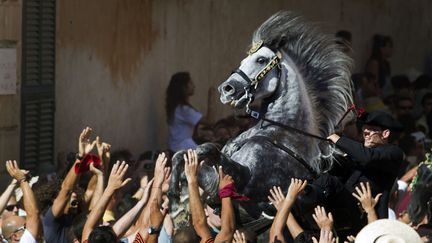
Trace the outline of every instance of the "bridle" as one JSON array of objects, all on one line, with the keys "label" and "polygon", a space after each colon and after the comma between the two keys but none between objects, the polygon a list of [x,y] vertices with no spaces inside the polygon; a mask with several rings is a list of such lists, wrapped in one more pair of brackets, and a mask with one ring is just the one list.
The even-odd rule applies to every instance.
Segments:
[{"label": "bridle", "polygon": [[[240,69],[236,69],[231,73],[235,73],[241,76],[248,84],[248,85],[244,87],[245,93],[239,100],[247,100],[246,107],[246,112],[253,117],[257,119],[259,118],[255,116],[259,114],[255,111],[251,110],[249,106],[253,102],[256,90],[260,81],[262,81],[266,75],[274,69],[277,68],[278,74],[278,80],[280,80],[281,72],[280,62],[282,55],[280,51],[276,51],[275,54],[266,65],[266,66],[257,73],[253,79],[248,76]],[[263,45],[263,41],[258,41],[260,42],[255,43],[252,47],[247,53],[249,56],[259,50]]]},{"label": "bridle", "polygon": [[[254,99],[255,93],[257,89],[258,84],[264,79],[266,75],[274,69],[277,68],[279,77],[277,82],[280,82],[281,74],[281,68],[280,64],[282,56],[282,54],[280,51],[276,51],[274,56],[270,60],[263,69],[259,71],[257,75],[252,79],[245,74],[241,69],[237,69],[232,72],[241,76],[248,84],[245,88],[244,86],[245,93],[239,100],[247,100],[246,107],[246,113],[257,120],[261,121],[261,128],[263,127],[263,123],[267,122],[271,124],[296,133],[323,141],[331,143],[333,142],[325,137],[320,136],[313,134],[307,132],[269,119],[265,117],[265,111],[259,112],[250,109],[250,105]],[[315,174],[314,170],[310,166],[300,155],[291,149],[282,144],[275,140],[263,136],[259,136],[264,140],[266,140],[274,146],[284,151],[289,154],[293,157],[298,161],[312,173]],[[252,46],[248,53],[249,56],[254,53],[262,47],[263,47],[263,42],[261,41]],[[349,112],[357,110],[353,104],[345,113],[337,124],[338,127],[342,121],[346,116]]]}]

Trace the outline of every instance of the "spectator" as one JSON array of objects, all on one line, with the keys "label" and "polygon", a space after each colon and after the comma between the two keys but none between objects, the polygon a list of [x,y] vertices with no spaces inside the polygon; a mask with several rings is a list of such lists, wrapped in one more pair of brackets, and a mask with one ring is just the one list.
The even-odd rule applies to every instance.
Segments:
[{"label": "spectator", "polygon": [[417,120],[416,125],[416,126],[418,129],[426,134],[429,134],[431,130],[430,130],[428,125],[427,122],[427,115],[431,113],[432,109],[432,93],[429,92],[424,95],[421,101],[422,108],[422,112],[420,118]]},{"label": "spectator", "polygon": [[24,208],[27,214],[25,219],[19,216],[11,216],[7,218],[3,221],[2,228],[2,232],[4,237],[8,242],[13,243],[17,242],[24,243],[36,243],[36,240],[40,232],[40,226],[39,211],[34,194],[27,180],[27,172],[20,169],[16,161],[6,161],[6,168],[9,174],[18,182],[23,193]]},{"label": "spectator", "polygon": [[[212,235],[211,235],[209,227],[207,223],[203,206],[199,195],[198,176],[198,170],[199,168],[197,155],[195,151],[188,150],[187,155],[184,155],[185,165],[185,172],[188,183],[189,195],[189,200],[192,217],[192,222],[197,235],[201,238],[201,242],[231,242],[235,231],[235,217],[231,197],[220,194],[221,200],[222,202],[221,229],[214,239]],[[219,185],[219,191],[226,189],[224,188],[232,187],[234,182],[230,175],[224,175],[222,167],[219,167],[219,174],[220,178]]]},{"label": "spectator", "polygon": [[393,47],[393,42],[391,38],[392,37],[376,34],[373,38],[372,52],[370,57],[366,65],[366,72],[369,72],[375,75],[377,78],[379,86],[383,91],[385,96],[390,93],[390,83],[391,71],[390,64],[388,60],[392,55]]},{"label": "spectator", "polygon": [[345,185],[353,192],[356,185],[361,182],[368,182],[371,184],[372,194],[375,195],[380,192],[384,194],[379,202],[377,211],[379,219],[388,217],[388,208],[389,194],[395,180],[399,172],[396,168],[400,168],[403,157],[403,153],[401,149],[394,145],[389,144],[389,141],[391,133],[402,128],[400,124],[392,118],[389,114],[382,112],[374,112],[365,116],[363,123],[363,128],[364,144],[352,140],[345,137],[341,137],[335,134],[328,137],[339,148],[347,154],[354,164],[354,169]]},{"label": "spectator", "polygon": [[414,94],[412,85],[409,78],[405,75],[396,75],[391,78],[391,83],[394,91],[393,93],[398,96],[404,97],[413,98]]},{"label": "spectator", "polygon": [[214,89],[210,88],[208,93],[207,114],[205,117],[191,105],[189,99],[194,94],[195,86],[188,72],[179,72],[172,76],[166,92],[166,107],[167,119],[169,127],[169,136],[168,140],[169,148],[174,151],[191,148],[195,149],[197,145],[195,141],[192,138],[195,129],[198,123],[201,123],[209,125],[213,122],[213,107],[212,102],[214,98]]},{"label": "spectator", "polygon": [[0,212],[1,216],[0,221],[0,228],[1,230],[2,220],[5,219],[10,216],[16,216],[18,213],[18,207],[16,199],[14,195],[14,191],[18,185],[17,181],[14,178],[11,182],[0,197]]},{"label": "spectator", "polygon": [[270,242],[279,242],[277,241],[285,242],[285,239],[283,235],[283,229],[285,225],[290,214],[291,209],[294,204],[298,194],[303,191],[307,184],[307,181],[303,181],[298,179],[291,178],[291,183],[288,189],[287,194],[281,205],[278,205],[279,208],[272,225],[270,231],[270,237],[269,235]]},{"label": "spectator", "polygon": [[352,76],[353,81],[359,86],[356,93],[357,100],[356,100],[358,107],[364,107],[366,111],[370,112],[378,110],[385,110],[386,108],[381,98],[381,90],[374,74],[370,73],[359,73]]}]

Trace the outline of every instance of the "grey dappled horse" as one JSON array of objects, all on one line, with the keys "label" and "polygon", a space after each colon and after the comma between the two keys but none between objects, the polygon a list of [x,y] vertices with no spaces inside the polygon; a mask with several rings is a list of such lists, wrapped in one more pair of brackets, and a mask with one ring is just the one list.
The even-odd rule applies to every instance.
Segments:
[{"label": "grey dappled horse", "polygon": [[[316,27],[297,15],[287,12],[279,12],[268,19],[255,31],[252,41],[252,47],[238,69],[231,74],[218,88],[221,102],[239,109],[245,108],[260,121],[256,125],[226,144],[220,152],[214,144],[202,144],[197,150],[200,160],[205,159],[205,163],[199,173],[199,185],[204,191],[203,197],[207,203],[215,206],[218,202],[218,175],[214,165],[222,165],[225,173],[233,176],[238,192],[250,198],[249,202],[240,204],[239,210],[249,217],[241,217],[242,224],[261,217],[268,206],[269,189],[276,185],[287,191],[291,177],[312,180],[332,166],[335,150],[333,146],[317,137],[324,138],[333,133],[336,125],[352,102],[352,91],[350,77],[351,59],[342,52],[331,37],[320,33]],[[170,187],[171,215],[182,220],[175,220],[175,227],[186,225],[188,220],[187,185],[184,173],[183,151],[179,151],[173,158],[173,170]],[[259,112],[249,110],[249,104],[253,101],[261,101],[261,108]]]}]

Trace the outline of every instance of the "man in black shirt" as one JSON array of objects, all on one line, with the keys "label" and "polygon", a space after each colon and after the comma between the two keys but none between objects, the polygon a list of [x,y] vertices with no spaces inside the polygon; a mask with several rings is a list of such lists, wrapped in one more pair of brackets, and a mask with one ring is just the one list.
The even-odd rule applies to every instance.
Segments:
[{"label": "man in black shirt", "polygon": [[363,132],[364,144],[345,137],[341,137],[337,134],[333,134],[328,137],[337,147],[347,154],[349,159],[353,162],[353,168],[348,179],[345,183],[347,188],[353,192],[355,187],[361,182],[369,182],[374,196],[379,193],[383,194],[376,207],[378,218],[388,218],[388,205],[390,190],[398,175],[403,159],[403,151],[398,147],[389,143],[390,134],[395,131],[401,130],[402,126],[388,114],[383,112],[377,111],[366,115],[363,120]]}]

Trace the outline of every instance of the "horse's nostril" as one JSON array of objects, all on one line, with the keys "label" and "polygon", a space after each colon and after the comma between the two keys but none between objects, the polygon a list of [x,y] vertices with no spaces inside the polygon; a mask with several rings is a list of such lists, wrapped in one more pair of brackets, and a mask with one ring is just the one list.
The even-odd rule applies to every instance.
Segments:
[{"label": "horse's nostril", "polygon": [[229,93],[230,92],[234,90],[234,87],[228,84],[226,84],[223,88],[224,91]]}]

